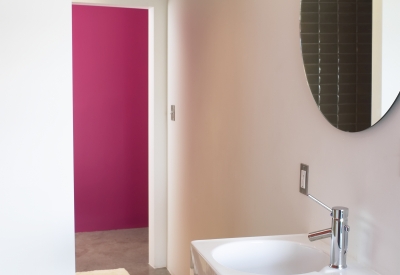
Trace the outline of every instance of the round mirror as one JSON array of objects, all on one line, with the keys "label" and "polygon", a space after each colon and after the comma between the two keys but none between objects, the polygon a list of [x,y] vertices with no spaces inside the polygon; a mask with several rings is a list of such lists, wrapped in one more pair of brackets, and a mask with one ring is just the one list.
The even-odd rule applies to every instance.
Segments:
[{"label": "round mirror", "polygon": [[400,90],[400,58],[398,52],[400,48],[400,40],[397,39],[400,28],[398,23],[390,24],[391,20],[396,23],[399,15],[394,10],[400,10],[400,0],[388,1],[383,8],[383,0],[356,0],[302,0],[301,7],[301,45],[305,70],[311,92],[320,111],[331,124],[342,131],[357,132],[369,128],[383,117],[396,99]]}]

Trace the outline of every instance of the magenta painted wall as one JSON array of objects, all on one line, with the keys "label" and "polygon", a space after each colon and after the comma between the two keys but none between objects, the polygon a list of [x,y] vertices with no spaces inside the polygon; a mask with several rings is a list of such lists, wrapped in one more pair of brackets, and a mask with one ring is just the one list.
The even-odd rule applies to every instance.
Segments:
[{"label": "magenta painted wall", "polygon": [[148,14],[147,10],[73,5],[73,53],[74,143],[75,195],[75,232],[81,232],[142,227],[148,227]]}]

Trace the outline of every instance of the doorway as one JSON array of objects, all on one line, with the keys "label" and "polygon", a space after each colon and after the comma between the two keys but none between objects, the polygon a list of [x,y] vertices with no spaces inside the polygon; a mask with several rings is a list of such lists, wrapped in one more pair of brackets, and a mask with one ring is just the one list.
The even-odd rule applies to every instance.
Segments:
[{"label": "doorway", "polygon": [[80,5],[73,5],[73,68],[74,110],[74,161],[75,195],[75,224],[76,232],[88,232],[148,227],[148,78],[148,10],[104,7]]},{"label": "doorway", "polygon": [[166,152],[167,122],[166,115],[167,111],[166,76],[166,3],[160,3],[160,1],[135,0],[130,2],[128,6],[115,0],[111,6],[105,1],[85,1],[85,3],[76,0],[73,4],[81,4],[97,6],[107,6],[145,9],[148,13],[148,51],[149,55],[148,60],[148,86],[149,90],[148,99],[148,148],[149,192],[148,200],[149,212],[147,217],[149,226],[149,261],[150,265],[156,268],[166,267],[166,240],[167,236],[166,215],[166,206],[167,202],[166,197]]}]

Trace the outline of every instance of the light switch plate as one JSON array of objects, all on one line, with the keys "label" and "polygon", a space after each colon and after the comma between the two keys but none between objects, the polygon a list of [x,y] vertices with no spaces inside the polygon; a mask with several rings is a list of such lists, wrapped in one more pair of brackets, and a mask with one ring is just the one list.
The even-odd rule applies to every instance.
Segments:
[{"label": "light switch plate", "polygon": [[308,185],[309,169],[308,165],[304,164],[301,164],[300,171],[300,193],[305,194],[303,195],[308,195]]}]

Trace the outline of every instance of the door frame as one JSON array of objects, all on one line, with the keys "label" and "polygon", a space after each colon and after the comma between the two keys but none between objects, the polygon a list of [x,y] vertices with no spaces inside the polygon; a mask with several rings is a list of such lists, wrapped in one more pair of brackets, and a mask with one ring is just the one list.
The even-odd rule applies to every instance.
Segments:
[{"label": "door frame", "polygon": [[148,107],[149,145],[148,149],[149,163],[149,264],[155,268],[167,267],[167,118],[168,120],[167,92],[167,0],[73,0],[71,4],[131,8],[147,9],[149,13],[149,58]]}]

